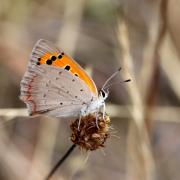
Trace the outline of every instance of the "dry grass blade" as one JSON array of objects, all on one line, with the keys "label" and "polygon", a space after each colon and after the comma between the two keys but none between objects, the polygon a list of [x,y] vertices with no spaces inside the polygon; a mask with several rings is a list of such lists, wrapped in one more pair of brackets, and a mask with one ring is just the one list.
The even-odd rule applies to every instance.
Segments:
[{"label": "dry grass blade", "polygon": [[[132,105],[132,109],[129,109],[132,117],[129,126],[127,154],[127,176],[128,180],[153,180],[155,175],[155,169],[153,157],[151,149],[150,141],[149,136],[148,125],[146,121],[146,99],[148,94],[147,92],[153,76],[156,63],[154,62],[154,58],[156,58],[156,47],[154,42],[157,41],[158,33],[158,25],[153,32],[149,31],[148,38],[143,51],[141,52],[142,60],[142,64],[140,71],[141,72],[139,78],[135,73],[133,68],[134,66],[134,62],[138,57],[131,53],[130,48],[136,48],[133,43],[134,40],[138,41],[138,38],[132,39],[129,37],[129,33],[136,33],[135,29],[134,30],[135,32],[132,32],[132,29],[129,29],[130,23],[119,22],[118,26],[119,30],[118,35],[120,45],[122,49],[123,66],[128,70],[132,78],[132,83],[128,87],[128,91],[130,96],[130,100]],[[142,44],[138,44],[140,45],[136,49],[141,48]],[[145,62],[146,66],[143,66]]]}]

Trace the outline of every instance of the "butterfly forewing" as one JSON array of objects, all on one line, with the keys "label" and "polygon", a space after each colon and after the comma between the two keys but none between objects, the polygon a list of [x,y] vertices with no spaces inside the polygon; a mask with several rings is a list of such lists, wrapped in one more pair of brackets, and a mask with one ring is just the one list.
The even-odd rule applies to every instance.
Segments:
[{"label": "butterfly forewing", "polygon": [[[97,97],[96,91],[97,91],[96,87],[93,82],[91,79],[85,72],[76,62],[65,56],[65,54],[45,40],[40,40],[35,46],[33,50],[28,68],[21,82],[21,94],[20,98],[26,103],[30,114],[47,113],[53,116],[61,117],[64,116],[78,116],[82,107]],[[80,77],[85,75],[85,79]],[[90,79],[89,80],[87,84],[86,81],[86,79]],[[92,86],[96,90],[94,91],[92,90]],[[91,86],[88,84],[92,81]]]},{"label": "butterfly forewing", "polygon": [[42,64],[46,64],[59,67],[65,68],[75,75],[77,76],[85,82],[92,92],[96,95],[98,95],[97,89],[96,86],[93,81],[87,74],[80,65],[69,56],[62,51],[60,50],[48,41],[42,39],[38,41],[33,49],[32,54],[30,59],[32,64],[36,64],[40,65]]}]

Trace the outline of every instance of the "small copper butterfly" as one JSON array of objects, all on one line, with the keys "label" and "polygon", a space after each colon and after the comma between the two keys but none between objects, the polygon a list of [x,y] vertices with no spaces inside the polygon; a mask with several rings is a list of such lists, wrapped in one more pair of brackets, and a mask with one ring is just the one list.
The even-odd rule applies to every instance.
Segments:
[{"label": "small copper butterfly", "polygon": [[114,77],[117,73],[115,73],[107,80],[102,89],[98,92],[96,86],[94,82],[88,75],[82,67],[69,56],[65,53],[46,40],[40,39],[35,45],[33,49],[31,54],[30,59],[27,70],[21,82],[21,92],[20,99],[26,103],[30,115],[43,114],[50,115],[56,117],[75,117],[81,119],[82,116],[85,116],[91,113],[98,113],[102,107],[104,115],[105,111],[105,101],[108,96],[108,92],[105,87],[112,77]]}]

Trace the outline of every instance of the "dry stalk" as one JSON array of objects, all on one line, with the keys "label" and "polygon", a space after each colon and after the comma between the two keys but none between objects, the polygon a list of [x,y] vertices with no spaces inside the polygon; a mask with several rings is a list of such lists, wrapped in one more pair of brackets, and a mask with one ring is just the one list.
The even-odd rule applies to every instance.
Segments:
[{"label": "dry stalk", "polygon": [[[128,15],[126,14],[127,17],[118,23],[118,37],[119,43],[122,49],[123,65],[128,71],[132,79],[132,83],[128,87],[128,92],[130,96],[130,100],[132,105],[132,109],[129,109],[132,117],[129,126],[127,154],[127,176],[128,180],[153,180],[155,177],[155,166],[151,149],[150,136],[151,138],[152,117],[155,100],[156,96],[159,72],[158,67],[159,67],[158,62],[158,51],[161,33],[161,21],[160,6],[159,2],[152,4],[146,4],[146,6],[151,11],[144,13],[144,18],[149,21],[147,25],[144,21],[142,21],[132,23],[133,19],[132,14]],[[139,57],[141,57],[141,66],[139,68],[139,74],[135,72],[134,66],[136,62],[140,61]],[[136,36],[141,28],[141,27],[138,28],[138,24],[146,28],[146,33],[143,35]],[[144,43],[140,42],[140,38],[144,38]],[[127,7],[131,8],[131,6],[127,4]],[[137,57],[136,53],[140,53]],[[137,25],[135,28],[135,23]],[[127,72],[124,73],[127,75]],[[129,1],[126,3],[130,3]]]}]

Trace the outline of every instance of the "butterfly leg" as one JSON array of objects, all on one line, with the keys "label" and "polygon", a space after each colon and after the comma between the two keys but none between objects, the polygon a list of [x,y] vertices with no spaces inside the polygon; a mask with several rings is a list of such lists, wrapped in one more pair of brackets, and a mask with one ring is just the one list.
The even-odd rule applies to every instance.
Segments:
[{"label": "butterfly leg", "polygon": [[96,112],[96,126],[99,130],[98,119],[98,112]]},{"label": "butterfly leg", "polygon": [[106,107],[104,102],[102,106],[103,106],[103,119],[105,119],[105,113]]},{"label": "butterfly leg", "polygon": [[78,131],[80,131],[80,127],[82,115],[80,113],[79,118],[78,127]]}]

